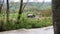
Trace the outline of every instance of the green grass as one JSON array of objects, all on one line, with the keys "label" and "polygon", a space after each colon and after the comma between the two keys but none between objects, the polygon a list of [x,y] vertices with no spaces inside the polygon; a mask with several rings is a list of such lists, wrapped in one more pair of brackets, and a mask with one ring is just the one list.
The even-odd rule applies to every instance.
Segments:
[{"label": "green grass", "polygon": [[[11,13],[9,18],[11,19],[10,22],[6,23],[8,22],[4,22],[3,27],[2,29],[5,30],[13,30],[23,28],[29,29],[32,28],[38,28],[50,26],[52,25],[52,17],[47,18],[47,17],[41,20],[40,20],[36,18],[27,18],[27,14],[29,13],[33,13],[34,12],[24,12],[23,14],[22,12],[21,19],[21,23],[17,24],[16,23],[18,14],[17,13],[13,14],[12,15]],[[0,19],[2,19],[1,16]],[[34,13],[34,14],[35,14],[36,13]],[[3,18],[3,20],[4,20],[4,19]]]}]

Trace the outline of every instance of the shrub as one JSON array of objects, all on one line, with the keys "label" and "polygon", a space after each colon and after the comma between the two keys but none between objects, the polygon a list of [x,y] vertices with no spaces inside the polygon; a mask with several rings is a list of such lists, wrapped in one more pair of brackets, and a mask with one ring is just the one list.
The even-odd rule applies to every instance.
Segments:
[{"label": "shrub", "polygon": [[[41,28],[41,27],[46,27],[52,25],[52,18],[50,17],[49,18],[46,17],[46,18],[42,19],[42,20],[36,19],[36,18],[27,18],[27,13],[30,13],[28,12],[26,13],[24,12],[21,17],[21,22],[19,24],[16,24],[16,22],[17,20],[15,19],[15,21],[14,20],[10,20],[10,22],[6,22],[6,23],[4,22],[3,26],[2,26],[3,28],[2,28],[3,30],[15,30],[15,29],[26,28],[26,29],[29,29],[29,28]],[[10,18],[14,18],[12,14],[10,15],[11,17]],[[17,14],[14,14],[15,18],[17,17]],[[14,21],[14,22],[13,22]]]}]

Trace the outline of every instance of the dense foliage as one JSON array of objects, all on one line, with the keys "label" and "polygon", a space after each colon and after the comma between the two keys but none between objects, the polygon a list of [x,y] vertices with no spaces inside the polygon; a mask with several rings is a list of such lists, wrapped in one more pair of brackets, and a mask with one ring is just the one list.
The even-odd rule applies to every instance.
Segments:
[{"label": "dense foliage", "polygon": [[[0,14],[0,23],[1,23],[0,26],[2,26],[2,30],[15,30],[15,29],[26,28],[29,29],[29,28],[41,28],[41,27],[46,27],[52,25],[52,11],[51,11],[51,3],[46,2],[46,3],[45,2],[43,6],[40,7],[41,3],[34,3],[34,2],[31,2],[27,4],[27,6],[25,8],[22,14],[22,13],[20,18],[21,18],[19,23],[17,24],[18,9],[19,10],[19,3],[17,2],[16,3],[12,2],[10,3],[10,14],[9,14],[9,22],[6,22],[6,19],[7,17],[6,17],[6,9],[5,8],[6,8],[5,6],[6,6],[6,4],[3,6],[2,13]],[[34,14],[35,16],[39,16],[38,18],[29,18],[27,17],[27,14]],[[1,25],[2,24],[2,25]]]}]

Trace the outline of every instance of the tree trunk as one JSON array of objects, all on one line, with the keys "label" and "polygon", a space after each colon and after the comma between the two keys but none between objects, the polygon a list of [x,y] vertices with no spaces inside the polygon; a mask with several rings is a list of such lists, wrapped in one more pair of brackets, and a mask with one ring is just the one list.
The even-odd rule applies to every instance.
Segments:
[{"label": "tree trunk", "polygon": [[1,1],[3,0],[0,0],[0,14],[2,9],[2,8],[4,1],[5,0]]},{"label": "tree trunk", "polygon": [[22,13],[23,1],[24,0],[19,1],[21,2],[20,5],[20,7],[18,15],[18,23],[19,21]]},{"label": "tree trunk", "polygon": [[[0,20],[0,32],[4,31],[3,28],[3,22],[4,21]],[[0,0],[0,13],[1,13],[2,8],[4,1],[5,0],[1,1],[3,0]],[[1,15],[2,14],[0,14],[0,15]]]},{"label": "tree trunk", "polygon": [[7,0],[7,12],[6,10],[7,18],[7,22],[9,22],[9,12],[10,14],[9,7],[9,0]]},{"label": "tree trunk", "polygon": [[53,14],[53,22],[54,30],[54,34],[60,34],[60,0],[53,0],[52,2]]}]

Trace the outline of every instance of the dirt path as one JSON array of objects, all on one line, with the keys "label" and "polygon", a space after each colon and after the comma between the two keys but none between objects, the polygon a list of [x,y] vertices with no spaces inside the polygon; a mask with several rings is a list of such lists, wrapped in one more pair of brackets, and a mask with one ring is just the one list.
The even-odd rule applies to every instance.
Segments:
[{"label": "dirt path", "polygon": [[53,30],[53,26],[49,26],[49,27],[42,28],[32,29],[24,29],[14,30],[10,31],[0,32],[0,34],[54,34]]}]

